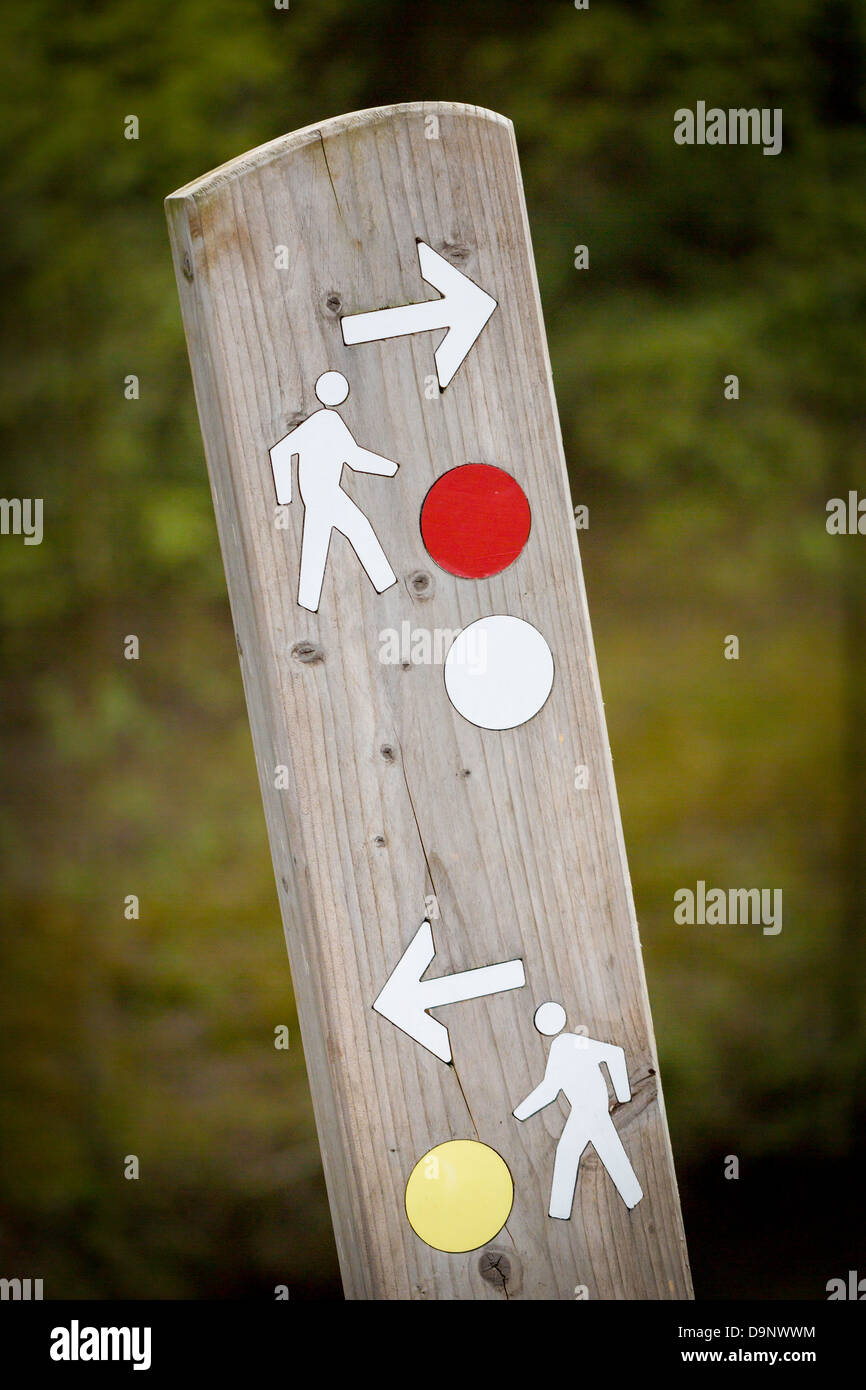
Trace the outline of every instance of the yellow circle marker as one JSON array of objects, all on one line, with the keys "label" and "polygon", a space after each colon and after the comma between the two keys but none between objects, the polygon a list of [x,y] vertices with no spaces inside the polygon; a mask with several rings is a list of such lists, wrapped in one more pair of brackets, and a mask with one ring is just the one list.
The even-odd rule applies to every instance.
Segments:
[{"label": "yellow circle marker", "polygon": [[416,1234],[431,1247],[449,1253],[460,1253],[477,1249],[495,1237],[507,1221],[513,1202],[513,1183],[509,1169],[499,1154],[487,1145],[477,1141],[457,1140],[443,1143],[433,1148],[418,1161],[408,1180],[405,1201],[407,1216]]}]

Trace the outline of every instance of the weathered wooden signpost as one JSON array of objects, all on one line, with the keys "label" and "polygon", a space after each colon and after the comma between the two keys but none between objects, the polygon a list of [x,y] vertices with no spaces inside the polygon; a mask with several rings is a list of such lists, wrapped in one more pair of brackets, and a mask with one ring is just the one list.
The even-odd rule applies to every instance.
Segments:
[{"label": "weathered wooden signpost", "polygon": [[691,1285],[513,131],[506,118],[470,106],[415,102],[329,120],[270,143],[189,184],[166,200],[175,263],[344,1285],[350,1298],[688,1298]]}]

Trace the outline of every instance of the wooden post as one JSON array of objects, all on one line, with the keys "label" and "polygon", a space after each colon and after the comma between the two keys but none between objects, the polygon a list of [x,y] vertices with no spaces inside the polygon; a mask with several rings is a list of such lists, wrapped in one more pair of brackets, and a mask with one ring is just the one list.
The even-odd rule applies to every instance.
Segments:
[{"label": "wooden post", "polygon": [[[692,1290],[513,131],[504,117],[466,105],[409,103],[332,119],[274,141],[191,183],[166,199],[173,253],[343,1279],[350,1299],[685,1298]],[[558,1142],[570,1113],[557,1180],[561,1208],[583,1145],[572,1214],[549,1215]],[[450,476],[424,507],[433,482],[468,464],[489,466]],[[319,596],[322,554],[333,518],[351,537],[332,532]],[[513,1113],[547,1075],[547,1082],[519,1120]],[[499,972],[428,983],[491,966]],[[304,520],[305,578],[298,590]]]}]

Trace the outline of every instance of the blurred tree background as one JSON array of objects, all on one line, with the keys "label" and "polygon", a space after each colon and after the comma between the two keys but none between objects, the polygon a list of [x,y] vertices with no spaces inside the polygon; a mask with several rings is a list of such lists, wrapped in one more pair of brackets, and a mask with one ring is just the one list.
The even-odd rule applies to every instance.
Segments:
[{"label": "blurred tree background", "polygon": [[[575,501],[590,507],[581,544],[698,1295],[823,1297],[826,1280],[862,1263],[863,1210],[853,1177],[863,1162],[866,693],[863,538],[826,534],[826,501],[866,483],[864,463],[866,15],[855,0],[730,0],[722,7],[681,0],[593,0],[585,13],[568,1],[476,0],[434,5],[403,0],[293,0],[287,12],[264,0],[82,0],[69,4],[4,6],[0,27],[4,327],[0,414],[6,432],[4,496],[45,498],[44,544],[0,537],[4,716],[2,838],[5,926],[0,998],[0,1274],[44,1277],[46,1297],[270,1297],[281,1282],[297,1297],[339,1297],[336,1263],[162,209],[166,193],[245,149],[325,116],[402,99],[448,99],[485,105],[511,116],[517,131]],[[702,878],[710,885],[783,888],[784,930],[673,925],[673,892]],[[696,104],[783,108],[784,149],[675,146],[672,113]],[[141,1181],[123,1179],[123,1155],[140,1156]],[[140,635],[141,661],[122,660],[127,633]],[[722,659],[726,634],[740,636],[740,661]],[[724,400],[725,374],[739,375],[741,399]],[[274,1027],[289,1025],[291,1050],[274,1050]],[[140,920],[124,918],[126,895],[141,896]],[[723,1179],[727,1154],[740,1157],[740,1180]],[[127,374],[140,376],[140,400],[124,399]],[[140,139],[124,139],[126,115],[139,116]],[[589,271],[573,266],[578,243],[589,245]]]}]

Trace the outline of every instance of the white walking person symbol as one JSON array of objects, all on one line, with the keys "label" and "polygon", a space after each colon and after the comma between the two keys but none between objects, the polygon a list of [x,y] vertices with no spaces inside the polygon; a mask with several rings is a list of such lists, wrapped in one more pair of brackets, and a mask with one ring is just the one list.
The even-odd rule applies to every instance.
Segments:
[{"label": "white walking person symbol", "polygon": [[323,407],[297,426],[269,450],[278,503],[290,504],[292,457],[298,456],[298,485],[304,508],[298,604],[311,611],[318,611],[332,530],[337,529],[349,542],[376,590],[381,593],[397,581],[369,520],[340,486],[344,464],[356,471],[390,477],[398,471],[398,464],[357,444],[348,427],[332,407],[342,404],[350,394],[348,380],[338,371],[326,371],[315,382],[315,393]]},{"label": "white walking person symbol", "polygon": [[553,1102],[562,1091],[572,1108],[557,1146],[549,1209],[549,1216],[564,1220],[570,1219],[581,1157],[587,1145],[592,1144],[627,1207],[632,1208],[641,1200],[643,1193],[609,1112],[609,1093],[600,1064],[606,1064],[618,1100],[623,1104],[631,1098],[623,1048],[575,1034],[562,1032],[566,1021],[565,1011],[559,1003],[547,1002],[539,1007],[534,1015],[535,1026],[544,1035],[556,1035],[550,1049],[544,1080],[512,1112],[521,1122]]}]

